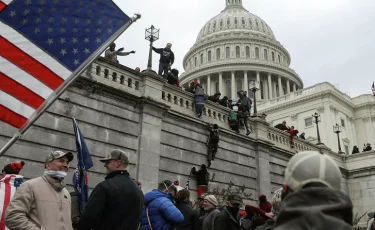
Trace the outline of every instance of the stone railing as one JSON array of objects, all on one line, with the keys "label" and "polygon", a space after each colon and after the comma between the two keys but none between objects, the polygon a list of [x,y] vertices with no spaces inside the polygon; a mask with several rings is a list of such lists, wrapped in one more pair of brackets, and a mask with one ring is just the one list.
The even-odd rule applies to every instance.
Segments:
[{"label": "stone railing", "polygon": [[[140,97],[151,97],[156,100],[164,103],[170,106],[172,112],[185,115],[195,119],[196,117],[194,102],[194,95],[184,90],[168,84],[164,79],[159,76],[154,74],[151,76],[148,74],[138,72],[119,64],[113,63],[105,59],[100,57],[87,69],[85,76],[96,82],[108,85],[117,89],[134,95]],[[306,141],[296,138],[294,140],[294,149],[291,148],[288,134],[268,125],[267,135],[267,139],[275,144],[276,147],[294,152],[299,151],[314,150],[318,149],[316,146]],[[217,124],[222,128],[229,129],[228,117],[231,110],[210,101],[206,101],[205,104],[203,120],[205,122]],[[308,88],[302,91],[308,92],[314,89]],[[296,94],[304,95],[299,90]],[[250,127],[255,125],[250,121]],[[258,130],[251,130],[255,133]],[[276,100],[282,100],[280,97]]]},{"label": "stone railing", "polygon": [[[276,147],[288,150],[291,150],[290,137],[289,133],[283,132],[273,127],[269,127],[267,135],[267,138],[276,145]],[[294,149],[298,151],[318,150],[318,148],[314,145],[304,140],[296,138],[293,139],[294,145]]]}]

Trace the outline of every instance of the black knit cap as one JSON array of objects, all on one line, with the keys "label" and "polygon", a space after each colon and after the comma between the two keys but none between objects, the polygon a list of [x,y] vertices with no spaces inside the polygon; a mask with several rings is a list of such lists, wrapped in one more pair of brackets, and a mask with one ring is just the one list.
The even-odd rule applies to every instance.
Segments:
[{"label": "black knit cap", "polygon": [[19,162],[13,162],[4,166],[3,172],[5,172],[7,174],[19,174],[20,170],[22,169],[25,164],[25,162],[23,161]]}]

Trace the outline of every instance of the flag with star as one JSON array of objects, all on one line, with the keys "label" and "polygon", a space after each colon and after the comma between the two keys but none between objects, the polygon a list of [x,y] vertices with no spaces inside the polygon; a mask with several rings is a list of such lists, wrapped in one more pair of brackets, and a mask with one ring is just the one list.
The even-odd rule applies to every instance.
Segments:
[{"label": "flag with star", "polygon": [[133,22],[113,1],[109,0],[0,0],[0,120],[19,129],[22,135],[24,128],[30,126],[53,102],[85,69],[98,56]]}]

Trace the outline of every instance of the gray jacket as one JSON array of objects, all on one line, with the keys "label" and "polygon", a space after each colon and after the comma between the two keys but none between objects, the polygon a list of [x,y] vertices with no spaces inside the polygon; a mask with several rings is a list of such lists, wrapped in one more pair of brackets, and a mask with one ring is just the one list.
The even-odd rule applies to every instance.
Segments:
[{"label": "gray jacket", "polygon": [[215,209],[205,215],[199,218],[202,223],[202,230],[214,230],[213,227],[215,217],[221,212],[217,209]]}]

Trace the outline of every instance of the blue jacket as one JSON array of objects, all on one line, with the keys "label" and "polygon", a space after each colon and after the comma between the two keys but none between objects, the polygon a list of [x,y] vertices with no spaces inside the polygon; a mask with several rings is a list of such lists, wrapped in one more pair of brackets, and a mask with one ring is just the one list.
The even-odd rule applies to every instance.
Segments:
[{"label": "blue jacket", "polygon": [[144,204],[145,206],[142,213],[141,230],[150,230],[146,212],[146,208],[148,207],[148,212],[151,224],[153,230],[174,230],[174,224],[182,222],[184,219],[184,217],[180,211],[176,208],[168,194],[156,189],[144,195]]}]

